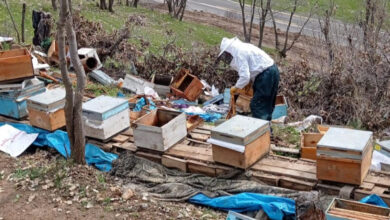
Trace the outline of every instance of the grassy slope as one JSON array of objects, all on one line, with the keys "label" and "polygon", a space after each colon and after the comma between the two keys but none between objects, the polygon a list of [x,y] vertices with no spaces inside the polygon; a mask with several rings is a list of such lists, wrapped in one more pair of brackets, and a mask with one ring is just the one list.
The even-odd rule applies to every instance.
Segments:
[{"label": "grassy slope", "polygon": [[[106,30],[111,31],[121,28],[124,24],[129,16],[135,14],[145,16],[146,25],[134,27],[132,33],[132,41],[138,44],[140,36],[151,43],[151,52],[160,51],[163,45],[175,39],[175,44],[185,49],[191,49],[194,42],[204,43],[207,46],[214,46],[219,44],[222,38],[226,36],[231,37],[231,34],[221,29],[190,22],[180,22],[171,18],[167,15],[158,12],[143,8],[134,9],[130,7],[114,5],[115,14],[106,11],[102,11],[96,6],[96,2],[77,0],[73,0],[74,9],[80,8],[82,15],[91,20],[100,21]],[[42,9],[51,12],[56,19],[59,15],[51,9],[50,1],[31,0],[27,2],[26,25],[26,39],[27,43],[31,43],[33,34],[31,15],[33,9],[37,10]],[[0,1],[0,35],[16,37],[13,27],[3,1]],[[8,0],[12,12],[19,30],[20,29],[21,19],[21,4],[19,0]],[[167,34],[168,31],[173,32],[172,36]]]}]

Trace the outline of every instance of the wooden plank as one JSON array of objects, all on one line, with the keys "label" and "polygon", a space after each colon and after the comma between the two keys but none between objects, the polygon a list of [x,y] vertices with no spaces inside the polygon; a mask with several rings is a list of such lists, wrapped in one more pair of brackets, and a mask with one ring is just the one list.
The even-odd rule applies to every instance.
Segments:
[{"label": "wooden plank", "polygon": [[117,135],[112,138],[112,141],[121,143],[126,142],[129,138],[129,137],[124,135],[118,134],[120,135]]},{"label": "wooden plank", "polygon": [[144,158],[160,164],[161,164],[162,156],[161,156],[157,154],[148,153],[139,151],[137,151],[136,154],[136,156],[142,157]]},{"label": "wooden plank", "polygon": [[382,176],[377,176],[375,172],[371,172],[373,173],[369,173],[364,180],[366,182],[375,184],[377,186],[385,187],[390,188],[390,176],[386,175],[388,176],[380,175]]},{"label": "wooden plank", "polygon": [[32,108],[28,108],[30,124],[37,127],[47,130],[52,131],[66,126],[65,114],[64,109],[60,109],[54,112],[46,112],[38,110],[36,110]]},{"label": "wooden plank", "polygon": [[210,146],[211,148],[211,144],[206,142],[193,139],[189,138],[185,139],[188,140],[190,142],[196,143],[202,145]]},{"label": "wooden plank", "polygon": [[128,129],[123,132],[122,131],[122,135],[129,136],[133,136],[133,130],[134,129],[130,128]]},{"label": "wooden plank", "polygon": [[188,168],[188,170],[192,173],[198,173],[213,177],[217,176],[216,175],[216,169],[212,166],[203,162],[192,160],[187,160]]},{"label": "wooden plank", "polygon": [[279,184],[279,182],[280,176],[255,171],[255,172],[252,173],[251,180],[258,181],[261,183],[264,183],[273,186],[278,186]]},{"label": "wooden plank", "polygon": [[320,191],[325,193],[329,195],[334,195],[338,196],[340,192],[341,187],[333,185],[331,185],[323,183],[318,183],[315,188]]},{"label": "wooden plank", "polygon": [[282,176],[279,180],[279,184],[278,185],[279,187],[291,189],[301,191],[310,191],[314,189],[316,185],[317,182],[316,181],[312,182],[299,180],[294,178]]},{"label": "wooden plank", "polygon": [[165,155],[168,155],[181,158],[202,161],[213,163],[214,161],[212,157],[212,153],[211,148],[207,148],[197,147],[179,144],[177,144],[165,152]]},{"label": "wooden plank", "polygon": [[211,131],[198,129],[194,129],[190,132],[192,133],[196,133],[200,134],[209,135],[211,134]]},{"label": "wooden plank", "polygon": [[128,142],[124,142],[126,143],[115,143],[114,142],[113,147],[118,148],[125,150],[131,151],[132,152],[136,152],[137,150],[137,148],[134,143]]},{"label": "wooden plank", "polygon": [[211,130],[216,126],[207,124],[203,124],[199,126],[198,129],[207,130],[211,131]]},{"label": "wooden plank", "polygon": [[260,171],[277,175],[291,177],[298,179],[304,179],[313,181],[317,181],[316,175],[312,173],[305,172],[287,169],[279,167],[272,166],[261,164],[260,165],[256,164],[256,166],[254,166],[250,169]]},{"label": "wooden plank", "polygon": [[210,136],[209,135],[194,133],[190,132],[192,133],[189,134],[191,138],[196,139],[194,140],[204,141],[204,142],[208,140]]},{"label": "wooden plank", "polygon": [[282,160],[273,159],[269,158],[264,158],[255,164],[252,168],[254,170],[258,169],[256,168],[263,165],[273,166],[290,170],[292,170],[316,174],[316,166],[315,164],[311,165],[305,164],[300,164],[296,162],[290,162]]},{"label": "wooden plank", "polygon": [[184,172],[187,172],[187,161],[182,159],[166,155],[163,155],[162,158],[162,165],[169,168],[175,168],[180,170]]}]

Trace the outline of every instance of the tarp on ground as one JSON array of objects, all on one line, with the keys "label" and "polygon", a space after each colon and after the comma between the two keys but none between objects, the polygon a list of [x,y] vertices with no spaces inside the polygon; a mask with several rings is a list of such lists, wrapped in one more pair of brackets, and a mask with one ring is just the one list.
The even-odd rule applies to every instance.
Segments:
[{"label": "tarp on ground", "polygon": [[129,152],[120,155],[118,159],[113,162],[113,166],[110,174],[122,179],[124,185],[137,191],[145,191],[155,198],[168,201],[186,201],[201,193],[206,196],[212,198],[223,196],[229,196],[241,193],[256,193],[293,199],[295,202],[298,217],[305,216],[314,216],[324,214],[320,208],[320,204],[318,192],[303,192],[264,185],[260,183],[252,181],[246,179],[249,174],[245,175],[243,171],[232,169],[231,172],[217,178],[210,177],[198,174],[185,173],[181,171],[167,168],[162,165],[136,156]]},{"label": "tarp on ground", "polygon": [[242,193],[230,196],[224,196],[213,198],[208,197],[202,193],[196,195],[189,199],[189,202],[200,205],[208,206],[217,209],[228,211],[242,212],[263,210],[271,220],[295,219],[295,201],[291,199],[277,196],[259,194],[255,193]]},{"label": "tarp on ground", "polygon": [[389,206],[384,202],[382,198],[375,194],[374,194],[367,196],[361,199],[360,202],[363,203],[379,206],[387,208],[389,208]]},{"label": "tarp on ground", "polygon": [[[47,146],[56,150],[63,156],[67,158],[70,157],[71,150],[70,149],[70,143],[68,137],[67,132],[61,130],[57,130],[53,132],[49,132],[45,130],[33,127],[29,125],[24,124],[12,123],[8,123],[0,122],[0,126],[8,124],[20,130],[24,131],[28,134],[33,133],[37,133],[39,134],[37,138],[32,144],[39,147],[43,147]],[[90,144],[86,144],[85,149],[85,158],[88,165],[93,165],[100,170],[106,172],[111,170],[113,160],[117,159],[118,156],[114,154],[105,152],[96,146]]]}]

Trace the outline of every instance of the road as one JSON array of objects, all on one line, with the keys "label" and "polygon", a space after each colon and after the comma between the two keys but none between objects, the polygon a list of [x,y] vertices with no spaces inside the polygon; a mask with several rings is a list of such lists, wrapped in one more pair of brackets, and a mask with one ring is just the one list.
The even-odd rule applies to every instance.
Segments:
[{"label": "road", "polygon": [[[229,18],[240,20],[242,19],[241,10],[239,3],[231,0],[187,0],[187,10],[192,11],[202,11]],[[357,36],[353,33],[361,33],[361,29],[352,25],[343,23],[334,19],[331,24],[331,38],[334,42],[338,42],[340,44],[346,44],[348,35]],[[318,18],[310,18],[303,30],[301,34],[312,37],[322,37],[321,30],[319,23]],[[274,12],[275,21],[278,29],[285,31],[287,28],[290,15],[289,13],[281,12]],[[290,31],[295,33],[299,32],[302,26],[308,18],[306,17],[298,15],[294,15],[290,28]],[[247,21],[249,21],[250,11],[250,6],[246,6],[246,13]],[[256,12],[254,20],[254,24],[259,24],[259,13]],[[163,3],[163,0],[146,0],[150,3]],[[267,17],[266,26],[273,27],[271,20]]]}]

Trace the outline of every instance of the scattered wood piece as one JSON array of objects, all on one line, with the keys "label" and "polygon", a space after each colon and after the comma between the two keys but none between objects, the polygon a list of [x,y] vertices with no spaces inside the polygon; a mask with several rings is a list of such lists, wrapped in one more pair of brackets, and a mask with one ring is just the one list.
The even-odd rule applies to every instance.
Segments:
[{"label": "scattered wood piece", "polygon": [[114,149],[115,148],[118,148],[123,150],[127,150],[132,152],[136,152],[137,151],[137,147],[133,144],[135,143],[126,142],[124,143],[117,143],[113,144]]},{"label": "scattered wood piece", "polygon": [[129,136],[125,136],[125,135],[124,135],[121,134],[117,135],[112,138],[112,141],[117,142],[123,143],[124,142],[128,140],[129,138]]},{"label": "scattered wood piece", "polygon": [[275,152],[287,153],[292,154],[299,155],[300,151],[299,153],[299,149],[289,148],[282,147],[278,147],[274,145],[271,145],[271,150]]},{"label": "scattered wood piece", "polygon": [[191,133],[188,135],[192,136],[190,137],[196,140],[202,141],[206,141],[208,140],[210,136],[208,135],[195,133]]}]

